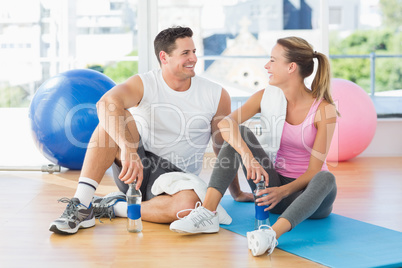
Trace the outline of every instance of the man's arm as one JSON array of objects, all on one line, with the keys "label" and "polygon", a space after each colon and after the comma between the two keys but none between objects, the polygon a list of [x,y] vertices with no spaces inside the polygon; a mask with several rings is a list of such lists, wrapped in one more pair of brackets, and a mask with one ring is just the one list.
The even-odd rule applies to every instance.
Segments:
[{"label": "man's arm", "polygon": [[[216,156],[217,156],[222,145],[224,140],[218,127],[218,122],[231,113],[231,101],[230,97],[228,93],[225,89],[222,89],[222,92],[220,100],[217,111],[211,123],[211,127],[213,144],[213,149]],[[233,181],[229,186],[229,190],[233,198],[237,201],[244,202],[253,201],[253,197],[252,193],[248,193],[241,191],[237,174]]]},{"label": "man's arm", "polygon": [[143,172],[142,162],[137,153],[138,145],[140,137],[133,117],[127,110],[127,109],[139,104],[142,99],[144,91],[142,80],[138,75],[131,77],[125,82],[114,87],[102,96],[102,97],[97,104],[97,108],[99,120],[99,125],[104,129],[120,148],[121,152],[121,156],[122,170],[119,176],[120,179],[126,183],[131,183],[137,179],[137,188],[141,187]]}]

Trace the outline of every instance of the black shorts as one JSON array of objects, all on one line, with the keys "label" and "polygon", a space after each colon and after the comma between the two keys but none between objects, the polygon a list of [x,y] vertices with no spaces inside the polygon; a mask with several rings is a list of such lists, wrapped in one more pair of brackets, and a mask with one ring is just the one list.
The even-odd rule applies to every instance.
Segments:
[{"label": "black shorts", "polygon": [[[139,145],[137,152],[141,159],[143,166],[143,179],[142,184],[140,188],[142,195],[142,200],[144,201],[152,199],[154,196],[151,191],[152,186],[157,178],[161,175],[170,172],[183,172],[182,170],[173,164],[168,160],[158,156],[151,152],[145,151],[141,139]],[[121,181],[118,177],[122,169],[123,168],[113,162],[112,168],[114,180],[117,186],[121,192],[126,193],[128,189],[128,185]]]}]

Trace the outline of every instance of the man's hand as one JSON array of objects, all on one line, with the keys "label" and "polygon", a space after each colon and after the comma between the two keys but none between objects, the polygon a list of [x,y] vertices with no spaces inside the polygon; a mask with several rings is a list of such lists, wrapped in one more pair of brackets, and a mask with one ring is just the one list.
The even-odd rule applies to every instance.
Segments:
[{"label": "man's hand", "polygon": [[125,148],[125,149],[121,154],[121,158],[122,169],[119,175],[119,179],[125,183],[128,184],[134,183],[132,182],[136,181],[137,183],[137,190],[139,189],[142,183],[143,177],[143,166],[140,158],[136,150],[128,148],[129,149]]}]

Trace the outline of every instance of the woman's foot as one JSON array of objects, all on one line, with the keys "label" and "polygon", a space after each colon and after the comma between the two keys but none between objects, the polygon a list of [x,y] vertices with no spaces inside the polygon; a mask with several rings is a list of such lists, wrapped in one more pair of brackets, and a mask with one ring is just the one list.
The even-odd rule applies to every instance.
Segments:
[{"label": "woman's foot", "polygon": [[256,230],[251,232],[247,232],[248,247],[251,251],[253,255],[254,256],[258,256],[263,254],[267,252],[268,250],[268,255],[270,255],[278,244],[275,231],[269,226],[267,225],[262,225],[259,230]]}]

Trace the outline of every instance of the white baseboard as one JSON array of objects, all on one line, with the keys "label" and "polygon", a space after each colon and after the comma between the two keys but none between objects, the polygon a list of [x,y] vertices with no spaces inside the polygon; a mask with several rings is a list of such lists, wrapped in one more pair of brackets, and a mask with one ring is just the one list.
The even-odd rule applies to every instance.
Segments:
[{"label": "white baseboard", "polygon": [[377,119],[377,126],[375,134],[372,141],[368,147],[358,156],[363,157],[391,157],[402,156],[402,118],[385,118],[383,119]]}]

